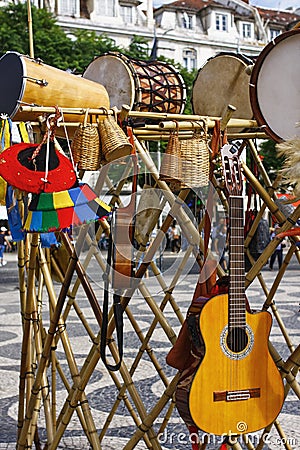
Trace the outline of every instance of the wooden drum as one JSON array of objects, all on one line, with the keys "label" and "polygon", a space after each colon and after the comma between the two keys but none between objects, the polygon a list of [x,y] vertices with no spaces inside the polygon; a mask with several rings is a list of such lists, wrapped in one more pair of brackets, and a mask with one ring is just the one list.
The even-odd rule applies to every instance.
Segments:
[{"label": "wooden drum", "polygon": [[128,57],[119,53],[109,52],[101,56],[95,58],[88,66],[82,77],[102,84],[106,89],[109,95],[111,106],[116,106],[119,110],[124,104],[137,111],[151,112],[174,113],[180,114],[183,112],[186,100],[186,89],[181,75],[169,64],[159,61],[142,61]]},{"label": "wooden drum", "polygon": [[277,142],[284,140],[292,139],[300,135],[300,85],[299,81],[300,65],[300,29],[294,29],[279,35],[264,48],[258,57],[253,69],[250,81],[250,97],[254,115],[259,125],[265,127],[265,131],[271,138]]},{"label": "wooden drum", "polygon": [[[109,97],[104,87],[99,84],[82,78],[53,67],[46,65],[41,62],[15,52],[7,52],[0,60],[0,113],[5,113],[14,120],[19,121],[33,121],[40,114],[36,114],[21,111],[20,107],[23,105],[52,107],[56,105],[62,108],[98,108],[102,107],[109,108]],[[81,115],[64,115],[65,121],[75,122],[79,122]]]},{"label": "wooden drum", "polygon": [[252,65],[252,61],[243,55],[232,53],[220,53],[209,59],[199,70],[193,85],[192,96],[192,105],[194,114],[215,117],[222,117],[225,108],[229,105],[235,106],[236,110],[231,117],[242,119],[252,119],[253,115],[249,95],[250,70],[248,67]]}]

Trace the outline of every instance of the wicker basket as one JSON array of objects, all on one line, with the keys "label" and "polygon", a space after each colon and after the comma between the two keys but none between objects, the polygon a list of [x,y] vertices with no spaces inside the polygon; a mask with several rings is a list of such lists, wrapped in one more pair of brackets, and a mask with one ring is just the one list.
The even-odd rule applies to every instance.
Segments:
[{"label": "wicker basket", "polygon": [[178,129],[170,133],[170,135],[165,153],[163,154],[160,170],[160,179],[167,182],[172,190],[177,190],[181,188],[182,184],[182,164],[180,143],[178,135]]},{"label": "wicker basket", "polygon": [[206,130],[201,129],[196,131],[191,139],[185,139],[180,141],[182,164],[182,172],[184,175],[184,182],[187,187],[199,187],[207,185],[209,181],[209,177],[210,163],[208,142]]},{"label": "wicker basket", "polygon": [[100,165],[101,154],[99,134],[97,128],[91,124],[87,123],[88,117],[88,109],[85,115],[83,124],[80,124],[75,132],[71,147],[74,163],[77,164],[78,168],[83,170],[94,171],[99,169]]},{"label": "wicker basket", "polygon": [[110,162],[131,154],[132,150],[132,146],[127,137],[120,126],[119,126],[114,118],[108,114],[103,120],[100,120],[98,126],[101,143],[102,153],[103,158],[106,162]]}]

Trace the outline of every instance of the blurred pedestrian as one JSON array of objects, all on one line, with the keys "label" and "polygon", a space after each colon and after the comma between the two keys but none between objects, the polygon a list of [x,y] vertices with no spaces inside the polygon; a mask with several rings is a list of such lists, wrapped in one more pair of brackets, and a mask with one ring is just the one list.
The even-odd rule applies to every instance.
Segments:
[{"label": "blurred pedestrian", "polygon": [[[269,269],[272,270],[273,270],[274,264],[277,258],[278,264],[278,269],[280,269],[282,265],[283,259],[283,248],[286,246],[284,242],[282,240],[275,249],[270,258]],[[271,239],[272,240],[275,238],[276,234],[276,229],[280,228],[278,224],[275,224],[275,228],[271,228],[270,240]]]},{"label": "blurred pedestrian", "polygon": [[174,220],[171,227],[171,252],[174,253],[178,253],[180,250],[180,236],[181,234],[179,226],[178,226],[176,221]]},{"label": "blurred pedestrian", "polygon": [[0,268],[8,263],[3,259],[5,249],[5,245],[7,245],[8,248],[11,249],[11,245],[6,235],[7,229],[6,227],[2,226],[0,230]]}]

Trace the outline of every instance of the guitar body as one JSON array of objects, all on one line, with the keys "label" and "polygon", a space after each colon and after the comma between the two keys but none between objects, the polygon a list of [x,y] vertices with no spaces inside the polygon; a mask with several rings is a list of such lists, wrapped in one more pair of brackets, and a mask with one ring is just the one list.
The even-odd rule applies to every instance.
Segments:
[{"label": "guitar body", "polygon": [[132,286],[133,268],[133,246],[134,226],[132,222],[134,215],[134,211],[131,204],[129,207],[118,209],[115,213],[115,221],[113,229],[113,261],[112,284],[113,289],[127,289]]},{"label": "guitar body", "polygon": [[243,434],[256,431],[265,427],[275,420],[281,409],[284,398],[283,384],[281,376],[269,352],[268,345],[268,340],[272,322],[271,315],[267,312],[261,312],[254,314],[246,313],[246,329],[241,336],[236,335],[235,339],[242,339],[241,349],[236,343],[230,344],[228,330],[228,319],[229,299],[228,295],[219,295],[209,300],[203,308],[200,317],[200,328],[205,345],[205,355],[194,377],[190,391],[189,403],[191,415],[196,425],[205,432],[217,435]]},{"label": "guitar body", "polygon": [[136,210],[136,203],[137,181],[138,172],[137,159],[136,155],[132,153],[133,172],[132,191],[131,200],[127,206],[116,210],[113,220],[112,233],[112,258],[113,262],[112,281],[112,287],[116,290],[121,290],[128,289],[132,287],[134,263],[134,248],[133,244],[134,240],[134,221]]}]

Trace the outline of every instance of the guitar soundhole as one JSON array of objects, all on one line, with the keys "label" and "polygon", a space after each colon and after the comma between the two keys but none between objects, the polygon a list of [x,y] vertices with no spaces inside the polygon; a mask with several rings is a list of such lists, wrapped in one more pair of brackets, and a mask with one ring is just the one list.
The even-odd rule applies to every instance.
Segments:
[{"label": "guitar soundhole", "polygon": [[243,351],[245,349],[248,344],[248,336],[246,330],[243,328],[238,327],[234,327],[228,332],[227,339],[227,345],[230,350],[234,353],[239,353]]}]

